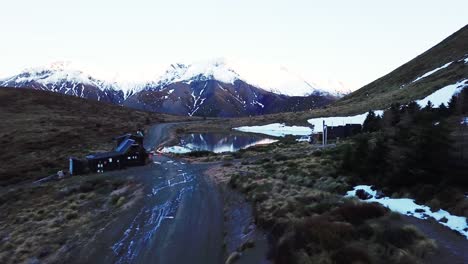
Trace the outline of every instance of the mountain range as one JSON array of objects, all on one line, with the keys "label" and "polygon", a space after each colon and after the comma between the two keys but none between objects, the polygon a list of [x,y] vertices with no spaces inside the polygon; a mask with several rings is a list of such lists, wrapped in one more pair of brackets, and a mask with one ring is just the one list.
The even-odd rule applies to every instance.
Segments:
[{"label": "mountain range", "polygon": [[6,87],[23,88],[50,91],[134,108],[148,111],[191,116],[207,116],[230,117],[248,116],[289,111],[299,111],[322,107],[336,100],[341,95],[323,91],[315,88],[305,81],[301,80],[302,84],[310,88],[307,94],[300,96],[292,96],[266,89],[250,84],[223,61],[216,61],[188,65],[182,64],[173,64],[158,80],[138,84],[124,88],[120,83],[100,80],[79,70],[71,69],[64,63],[57,63],[47,67],[27,69],[16,75],[0,80],[0,86]]}]

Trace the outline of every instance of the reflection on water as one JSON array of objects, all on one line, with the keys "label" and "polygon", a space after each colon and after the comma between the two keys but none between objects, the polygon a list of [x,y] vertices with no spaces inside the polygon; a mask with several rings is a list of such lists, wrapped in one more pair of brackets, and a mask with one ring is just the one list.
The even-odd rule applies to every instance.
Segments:
[{"label": "reflection on water", "polygon": [[233,152],[250,147],[251,146],[276,142],[275,140],[268,138],[257,136],[238,134],[212,133],[201,133],[197,134],[189,134],[182,137],[178,146],[165,147],[162,152],[181,153],[185,153],[193,151],[202,151],[200,150],[211,151],[216,153],[227,152]]}]

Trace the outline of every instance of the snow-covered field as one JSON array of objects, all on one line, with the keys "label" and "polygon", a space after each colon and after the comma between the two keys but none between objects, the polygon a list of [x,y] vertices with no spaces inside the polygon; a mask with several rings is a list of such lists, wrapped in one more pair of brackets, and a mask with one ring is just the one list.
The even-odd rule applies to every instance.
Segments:
[{"label": "snow-covered field", "polygon": [[163,153],[169,153],[182,154],[192,152],[193,150],[189,148],[181,146],[172,146],[168,147],[164,147],[161,151]]},{"label": "snow-covered field", "polygon": [[279,137],[283,137],[286,135],[293,135],[298,136],[309,135],[312,133],[312,129],[310,127],[298,126],[287,126],[281,123],[274,123],[270,124],[261,126],[246,126],[234,128],[234,130],[245,132],[258,133]]},{"label": "snow-covered field", "polygon": [[423,107],[427,105],[428,101],[432,101],[431,102],[436,108],[440,106],[440,104],[444,103],[447,107],[448,102],[449,102],[452,96],[460,92],[463,88],[468,87],[468,79],[465,79],[454,84],[448,85],[436,91],[423,99],[416,101],[421,107]]},{"label": "snow-covered field", "polygon": [[345,197],[356,197],[356,190],[363,190],[372,195],[372,198],[362,201],[367,202],[376,202],[381,204],[393,211],[406,215],[415,217],[421,219],[427,219],[432,217],[438,221],[438,223],[458,232],[468,239],[468,223],[466,217],[455,216],[446,211],[441,209],[433,213],[428,206],[416,204],[413,199],[405,198],[390,198],[388,197],[376,198],[377,191],[372,189],[371,186],[365,185],[358,185],[353,188],[353,190],[347,192]]},{"label": "snow-covered field", "polygon": [[[236,130],[244,132],[259,133],[268,135],[272,136],[283,137],[286,135],[291,135],[300,136],[309,135],[313,133],[323,132],[323,120],[329,126],[334,126],[350,124],[362,124],[366,118],[368,113],[364,113],[362,114],[353,116],[335,117],[324,117],[309,119],[308,121],[313,127],[313,131],[311,127],[299,126],[287,126],[282,123],[276,123],[260,126],[246,126],[234,128]],[[382,115],[384,111],[380,110],[375,111],[376,115]]]}]

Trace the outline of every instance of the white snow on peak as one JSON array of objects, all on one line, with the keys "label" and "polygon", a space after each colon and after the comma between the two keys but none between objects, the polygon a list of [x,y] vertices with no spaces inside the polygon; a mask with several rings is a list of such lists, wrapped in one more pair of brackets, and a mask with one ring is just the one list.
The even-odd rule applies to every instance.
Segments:
[{"label": "white snow on peak", "polygon": [[113,83],[99,80],[94,78],[90,75],[83,72],[79,70],[73,69],[70,62],[56,62],[48,66],[44,67],[40,67],[28,68],[22,71],[19,75],[2,80],[5,81],[13,81],[18,84],[22,83],[35,81],[43,85],[55,85],[59,83],[67,82],[75,84],[92,85],[97,87],[102,90],[112,88],[117,84]]},{"label": "white snow on peak", "polygon": [[[165,72],[152,78],[145,76],[130,80],[124,78],[124,74],[106,72],[99,69],[81,65],[89,72],[93,73],[93,77],[86,73],[75,68],[77,64],[69,62],[56,62],[46,67],[32,68],[23,71],[17,82],[39,80],[44,84],[66,80],[75,83],[94,84],[98,82],[122,91],[128,96],[146,88],[156,89],[163,89],[170,84],[177,82],[190,83],[194,81],[212,80],[232,84],[237,80],[241,80],[251,85],[268,91],[291,96],[301,96],[320,93],[341,96],[349,92],[342,82],[329,79],[318,84],[305,78],[286,67],[279,64],[234,60],[223,58],[214,59],[195,62],[188,64],[172,64]],[[160,72],[161,68],[155,67],[154,72]]]},{"label": "white snow on peak", "polygon": [[156,81],[159,85],[166,86],[169,84],[177,82],[184,82],[189,83],[195,80],[209,80],[213,79],[224,83],[228,83],[233,84],[236,80],[241,79],[239,75],[227,65],[224,59],[217,59],[215,60],[198,62],[191,64],[187,65],[179,63],[177,64],[172,64],[168,70]]},{"label": "white snow on peak", "polygon": [[236,69],[243,80],[250,84],[272,92],[292,96],[303,96],[317,93],[339,95],[344,93],[337,91],[345,91],[343,84],[341,82],[328,80],[327,85],[320,85],[315,82],[309,80],[284,65],[271,63],[263,64],[252,62],[231,61],[230,63],[232,68]]},{"label": "white snow on peak", "polygon": [[468,79],[465,79],[454,84],[448,85],[436,91],[430,95],[420,100],[416,101],[421,107],[425,107],[430,100],[432,104],[433,104],[435,108],[439,107],[442,103],[446,105],[447,107],[448,102],[449,102],[453,95],[458,94],[463,88],[468,87]]},{"label": "white snow on peak", "polygon": [[190,83],[195,80],[205,80],[214,79],[224,83],[228,83],[232,84],[237,80],[241,80],[249,84],[275,93],[293,96],[302,96],[316,93],[329,94],[341,96],[350,92],[345,88],[342,82],[330,80],[324,85],[319,85],[306,79],[290,70],[286,67],[281,65],[265,64],[258,64],[250,62],[231,60],[224,58],[195,62],[191,64],[172,64],[166,72],[154,82],[163,87],[176,82],[181,82]]},{"label": "white snow on peak", "polygon": [[449,67],[453,62],[448,62],[450,63],[447,63],[442,66],[425,73],[425,74],[422,75],[418,77],[414,80],[413,79],[412,83],[416,82],[433,74],[442,69]]}]

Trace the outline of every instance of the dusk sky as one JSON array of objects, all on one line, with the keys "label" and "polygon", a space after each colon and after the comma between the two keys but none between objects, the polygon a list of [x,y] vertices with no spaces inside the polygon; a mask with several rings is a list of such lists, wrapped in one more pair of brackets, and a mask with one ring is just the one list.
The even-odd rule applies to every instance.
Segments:
[{"label": "dusk sky", "polygon": [[268,69],[283,67],[309,81],[325,86],[341,81],[347,89],[354,90],[387,73],[436,44],[468,23],[468,1],[459,0],[435,1],[315,1],[307,0],[273,1],[232,0],[170,1],[139,0],[131,1],[101,0],[64,1],[60,0],[17,0],[2,2],[2,14],[0,18],[0,32],[2,37],[0,53],[0,77],[12,75],[27,67],[47,65],[56,61],[70,61],[79,68],[103,78],[134,81],[150,79],[159,74],[170,64],[180,62],[185,63],[216,58],[228,58],[251,74],[268,79],[271,73]]}]

